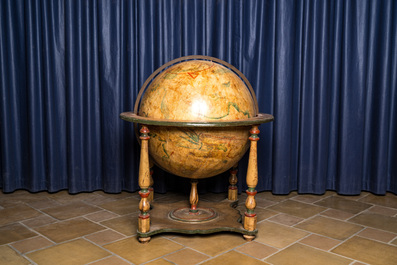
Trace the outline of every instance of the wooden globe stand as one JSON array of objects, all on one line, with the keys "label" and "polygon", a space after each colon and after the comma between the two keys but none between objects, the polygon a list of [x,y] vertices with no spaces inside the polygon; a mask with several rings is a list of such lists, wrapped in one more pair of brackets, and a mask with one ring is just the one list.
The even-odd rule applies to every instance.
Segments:
[{"label": "wooden globe stand", "polygon": [[[258,179],[257,154],[257,144],[260,124],[273,121],[273,115],[259,113],[256,97],[251,85],[243,74],[230,64],[216,58],[205,56],[187,56],[173,60],[159,68],[146,80],[138,94],[133,112],[125,112],[120,114],[121,119],[140,125],[140,130],[137,134],[141,144],[139,175],[140,196],[138,224],[138,235],[140,243],[147,243],[153,235],[168,232],[191,234],[206,234],[224,231],[242,233],[246,240],[253,240],[257,232],[256,226],[257,220],[255,211],[256,203],[255,198]],[[153,164],[151,158],[162,168],[174,174],[191,179],[190,200],[173,203],[155,202],[153,196]],[[230,168],[228,198],[218,203],[199,201],[197,189],[198,179],[211,177],[226,171]],[[237,163],[250,147],[246,181],[248,187],[244,213],[240,213],[236,208],[238,203],[237,185]],[[166,99],[167,91],[172,94],[172,107],[178,105],[178,109],[193,108],[195,115],[186,117],[184,111],[179,111],[176,116],[170,114]],[[183,101],[178,95],[184,95],[186,86],[192,88],[196,84],[194,92],[189,94],[198,96],[198,101],[185,95]],[[213,105],[201,104],[204,98]],[[160,86],[159,78],[168,85]],[[190,60],[195,60],[195,64],[185,64]],[[207,61],[198,65],[197,60]],[[143,94],[150,83],[148,93]],[[209,109],[218,111],[205,113]],[[170,145],[167,153],[165,144]],[[145,101],[153,98],[153,102]],[[215,75],[216,79],[210,79]],[[143,102],[139,104],[141,97]],[[178,104],[184,104],[184,108]],[[228,94],[224,93],[227,88]]]},{"label": "wooden globe stand", "polygon": [[[161,203],[150,205],[153,201],[153,184],[151,164],[149,161],[149,155],[148,142],[150,138],[148,126],[143,125],[140,131],[141,149],[139,172],[139,184],[141,191],[139,192],[141,199],[139,206],[140,213],[138,219],[138,234],[140,243],[146,243],[150,241],[151,236],[159,233],[170,232],[189,234],[206,234],[225,231],[241,233],[247,241],[253,240],[257,232],[256,226],[257,220],[255,209],[256,205],[255,196],[257,192],[255,189],[258,182],[257,151],[257,145],[259,130],[257,125],[253,125],[250,131],[250,146],[249,159],[246,180],[248,188],[246,192],[248,194],[245,204],[246,209],[243,220],[239,211],[235,208],[237,205],[237,165],[230,170],[231,174],[229,180],[230,184],[228,192],[228,199],[219,203],[215,203],[201,202],[199,207],[199,201],[197,189],[198,180],[191,179],[190,206],[183,202],[161,204]],[[261,121],[267,121],[273,117],[263,116]],[[124,113],[122,118],[126,119],[132,113]]]}]

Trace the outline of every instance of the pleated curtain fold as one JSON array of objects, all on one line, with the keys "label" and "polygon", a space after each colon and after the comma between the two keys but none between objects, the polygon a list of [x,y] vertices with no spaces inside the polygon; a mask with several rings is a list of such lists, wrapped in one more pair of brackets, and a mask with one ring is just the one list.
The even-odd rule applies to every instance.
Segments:
[{"label": "pleated curtain fold", "polygon": [[[119,119],[119,113],[132,110],[139,89],[151,73],[168,61],[185,55],[208,55],[227,61],[243,72],[255,89],[260,112],[274,114],[275,122],[261,125],[258,144],[259,176],[258,191],[268,190],[278,194],[293,192],[320,194],[332,189],[342,194],[359,194],[362,190],[378,194],[397,193],[397,2],[392,0],[377,1],[267,0],[195,1],[181,0],[108,0],[76,1],[2,0],[0,5],[0,187],[5,193],[24,188],[33,192],[45,190],[52,192],[67,189],[73,193],[85,191],[104,190],[108,192],[133,191],[138,189],[139,146],[132,125]],[[175,184],[184,187],[184,180],[155,169],[156,190],[166,192]],[[220,177],[204,180],[201,191],[226,191],[227,185],[227,172]],[[245,176],[247,161],[246,157],[239,163],[239,191],[246,189]]]}]

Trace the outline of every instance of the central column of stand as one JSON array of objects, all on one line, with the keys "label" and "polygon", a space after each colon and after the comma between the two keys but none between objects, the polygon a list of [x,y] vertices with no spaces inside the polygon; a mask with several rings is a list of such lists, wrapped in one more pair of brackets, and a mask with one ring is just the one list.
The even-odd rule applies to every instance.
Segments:
[{"label": "central column of stand", "polygon": [[208,221],[215,219],[218,215],[212,208],[198,207],[198,193],[197,188],[198,180],[192,178],[191,183],[191,189],[189,203],[190,201],[190,207],[186,207],[173,210],[169,215],[170,218],[176,221],[183,222],[196,223]]},{"label": "central column of stand", "polygon": [[197,188],[198,180],[194,179],[192,179],[191,182],[190,203],[191,205],[189,212],[191,214],[197,214],[198,212],[197,206],[198,202],[198,193]]}]

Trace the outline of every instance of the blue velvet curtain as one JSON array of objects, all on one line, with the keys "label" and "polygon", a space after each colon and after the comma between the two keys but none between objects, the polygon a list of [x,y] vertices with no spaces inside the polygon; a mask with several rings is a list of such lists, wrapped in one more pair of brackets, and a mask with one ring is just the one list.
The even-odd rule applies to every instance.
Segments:
[{"label": "blue velvet curtain", "polygon": [[[254,86],[261,112],[274,114],[275,122],[260,126],[258,191],[269,190],[279,194],[286,194],[293,190],[303,193],[323,193],[329,189],[344,194],[357,194],[364,190],[380,194],[397,191],[397,2],[392,0],[318,1],[273,0],[265,1],[209,1],[143,0],[139,1],[111,0],[66,0],[62,1],[0,0],[0,7],[0,118],[0,186],[6,193],[17,189],[57,191],[66,188],[72,193],[102,189],[109,192],[134,191],[138,189],[137,181],[139,150],[132,125],[119,119],[119,113],[132,110],[137,93],[145,80],[153,71],[168,61],[186,55],[199,54],[217,57],[230,63],[242,71]],[[165,191],[168,177],[166,173],[156,170],[157,190]],[[224,191],[228,184],[210,178],[207,182],[208,190]],[[245,189],[246,158],[242,160],[239,172],[239,190]]]}]

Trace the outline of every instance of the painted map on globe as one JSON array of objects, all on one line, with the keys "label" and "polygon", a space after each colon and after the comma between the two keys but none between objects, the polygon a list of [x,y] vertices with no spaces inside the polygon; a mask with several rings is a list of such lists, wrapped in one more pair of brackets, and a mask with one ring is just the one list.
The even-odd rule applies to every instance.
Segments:
[{"label": "painted map on globe", "polygon": [[[241,78],[225,66],[211,61],[197,60],[192,60],[175,64],[160,74],[153,80],[143,96],[138,115],[157,119],[187,121],[195,121],[199,120],[210,121],[235,120],[247,119],[256,116],[255,104],[249,90]],[[149,153],[158,166],[176,175],[191,178],[205,178],[219,174],[229,169],[237,163],[248,149],[249,127],[219,128],[191,128],[160,126],[150,126]]]}]

